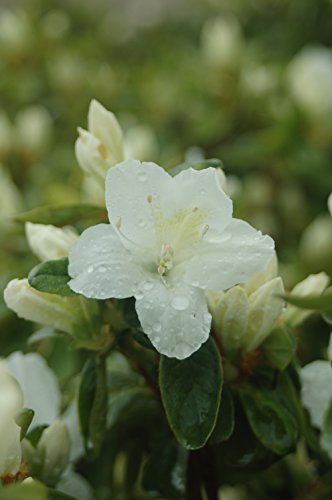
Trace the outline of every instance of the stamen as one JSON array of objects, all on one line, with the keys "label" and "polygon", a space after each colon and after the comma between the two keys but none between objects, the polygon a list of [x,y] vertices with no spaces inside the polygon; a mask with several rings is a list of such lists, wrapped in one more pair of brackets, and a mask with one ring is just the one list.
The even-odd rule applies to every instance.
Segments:
[{"label": "stamen", "polygon": [[152,195],[148,195],[147,198],[148,203],[152,204],[150,203],[152,203],[152,199],[153,199]]}]

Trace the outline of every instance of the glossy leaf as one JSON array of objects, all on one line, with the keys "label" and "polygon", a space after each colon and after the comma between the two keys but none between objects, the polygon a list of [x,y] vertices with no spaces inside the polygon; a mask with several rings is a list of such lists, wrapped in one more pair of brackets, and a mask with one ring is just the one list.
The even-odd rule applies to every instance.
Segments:
[{"label": "glossy leaf", "polygon": [[212,337],[196,353],[184,360],[179,360],[162,356],[160,364],[160,386],[163,403],[169,423],[178,441],[187,449],[196,449],[204,446],[212,432],[216,422],[220,403],[223,379],[222,367],[220,357]]},{"label": "glossy leaf", "polygon": [[330,403],[330,405],[326,413],[325,414],[323,425],[320,438],[320,444],[323,450],[327,452],[331,458],[332,456],[332,403]]},{"label": "glossy leaf", "polygon": [[90,205],[48,205],[50,206],[39,207],[15,216],[15,220],[19,222],[29,222],[41,224],[51,224],[57,226],[61,226],[73,224],[86,219],[93,219],[101,221],[107,221],[106,211],[101,207]]},{"label": "glossy leaf", "polygon": [[71,279],[68,274],[68,258],[59,259],[43,262],[32,269],[29,274],[28,278],[30,286],[31,286],[39,291],[54,294],[65,296],[74,296],[77,294],[69,288],[68,283]]},{"label": "glossy leaf", "polygon": [[98,454],[104,435],[106,426],[107,394],[106,369],[104,360],[91,357],[86,363],[83,369],[78,399],[78,404],[79,420],[82,434],[84,438],[87,451],[91,452],[95,455]]},{"label": "glossy leaf", "polygon": [[226,440],[232,435],[234,428],[235,423],[234,416],[234,405],[233,398],[231,392],[225,385],[222,392],[220,407],[219,408],[217,420],[213,431],[209,440],[209,444],[215,444]]},{"label": "glossy leaf", "polygon": [[152,497],[161,496],[170,499],[182,499],[185,492],[186,476],[188,452],[176,443],[177,442],[173,440],[168,442],[160,444],[150,455],[145,465],[143,472],[142,483],[143,489],[149,493]]},{"label": "glossy leaf", "polygon": [[253,432],[261,443],[276,454],[283,455],[289,452],[295,447],[298,433],[297,424],[293,416],[280,402],[273,391],[246,386],[239,392],[243,408]]}]

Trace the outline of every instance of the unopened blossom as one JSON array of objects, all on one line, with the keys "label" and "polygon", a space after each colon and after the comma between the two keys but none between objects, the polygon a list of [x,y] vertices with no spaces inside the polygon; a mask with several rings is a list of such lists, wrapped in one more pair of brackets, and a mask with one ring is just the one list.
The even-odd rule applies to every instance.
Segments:
[{"label": "unopened blossom", "polygon": [[76,156],[80,166],[88,175],[92,177],[104,188],[105,179],[107,171],[110,167],[124,160],[123,134],[120,126],[114,114],[106,109],[97,100],[92,100],[88,112],[88,131],[78,127],[79,136],[75,144],[75,148]]},{"label": "unopened blossom", "polygon": [[277,259],[273,258],[265,272],[257,273],[245,285],[238,285],[225,292],[213,292],[208,294],[209,304],[215,330],[220,335],[225,351],[233,351],[242,350],[248,353],[258,348],[271,332],[284,307],[284,302],[280,297],[284,292],[282,279],[276,275],[277,271]]},{"label": "unopened blossom", "polygon": [[[318,295],[322,293],[327,287],[330,281],[329,276],[324,272],[316,274],[312,274],[299,283],[292,289],[291,294],[292,295],[301,297],[305,297],[309,295]],[[289,326],[294,327],[298,325],[304,321],[307,317],[311,315],[314,311],[306,309],[302,309],[290,304],[289,304],[283,316],[283,321],[287,323]]]},{"label": "unopened blossom", "polygon": [[68,283],[72,289],[86,296],[101,299],[135,297],[137,313],[143,330],[160,353],[183,360],[194,352],[208,339],[212,317],[208,311],[205,289],[224,290],[236,284],[244,282],[257,272],[264,270],[272,256],[274,244],[270,236],[264,236],[245,222],[232,218],[232,203],[221,187],[213,167],[199,172],[190,168],[172,177],[157,164],[128,160],[109,170],[106,181],[106,204],[111,224],[100,224],[85,230],[69,253],[69,273],[73,279]]},{"label": "unopened blossom", "polygon": [[59,228],[52,225],[36,224],[28,222],[25,225],[26,236],[30,247],[32,251],[41,261],[59,259],[67,256],[70,248],[74,244],[78,237],[77,233],[70,228]]}]

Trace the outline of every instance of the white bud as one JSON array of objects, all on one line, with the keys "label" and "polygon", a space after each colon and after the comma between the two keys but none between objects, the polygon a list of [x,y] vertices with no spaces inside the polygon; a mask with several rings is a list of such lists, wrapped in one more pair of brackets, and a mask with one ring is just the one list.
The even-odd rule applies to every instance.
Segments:
[{"label": "white bud", "polygon": [[255,292],[251,294],[249,298],[250,308],[247,332],[243,344],[244,350],[248,352],[256,350],[268,336],[272,330],[277,320],[280,316],[284,307],[284,302],[280,297],[280,295],[284,294],[284,288],[282,280],[280,277],[276,277],[258,288]]},{"label": "white bud", "polygon": [[40,440],[38,443],[37,450],[43,458],[41,471],[40,475],[40,479],[48,485],[53,486],[57,483],[61,475],[67,466],[69,461],[70,449],[70,440],[68,430],[64,422],[56,421],[44,431]]},{"label": "white bud", "polygon": [[16,413],[22,409],[23,405],[23,394],[21,389],[16,380],[10,375],[9,370],[7,364],[5,360],[1,360],[0,363],[0,416],[3,416],[5,414],[10,417],[14,417]]},{"label": "white bud", "polygon": [[[309,295],[319,295],[325,290],[328,285],[329,281],[329,276],[324,272],[320,272],[322,273],[309,275],[308,277],[296,285],[291,292],[291,295],[302,297]],[[305,309],[301,309],[295,306],[289,304],[283,316],[283,320],[292,327],[296,326],[313,313],[314,311],[309,310]]]},{"label": "white bud", "polygon": [[69,228],[59,228],[52,225],[34,224],[29,222],[25,224],[26,236],[30,247],[32,251],[41,261],[59,259],[68,256],[69,250],[79,237],[76,232]]},{"label": "white bud", "polygon": [[244,336],[247,330],[249,311],[249,303],[247,295],[244,289],[240,286],[235,286],[225,293],[214,294],[214,305],[209,296],[209,306],[213,321],[213,326],[217,332],[221,337],[223,345],[226,351],[233,351],[237,350],[241,347],[243,334]]},{"label": "white bud", "polygon": [[23,12],[15,12],[11,9],[0,9],[0,45],[10,52],[19,52],[25,50],[29,41],[30,29],[27,17]]},{"label": "white bud", "polygon": [[45,150],[49,143],[51,136],[53,123],[50,115],[46,108],[35,105],[22,110],[17,114],[15,122],[16,124],[16,141],[18,149],[29,154],[39,154]]},{"label": "white bud", "polygon": [[104,189],[105,176],[109,168],[124,160],[123,135],[119,124],[114,114],[106,109],[96,100],[92,100],[90,104],[88,115],[88,131],[79,128],[79,137],[75,144],[76,157],[82,169],[91,176],[95,178]]},{"label": "white bud", "polygon": [[217,66],[225,67],[226,66],[233,66],[239,64],[243,49],[243,42],[241,28],[236,18],[228,16],[230,17],[220,17],[209,20],[204,24],[202,32],[202,47],[203,53],[208,62]]},{"label": "white bud", "polygon": [[332,95],[331,91],[332,85],[332,49],[321,46],[309,46],[302,49],[295,57],[289,66],[287,73],[287,77],[290,89],[294,99],[300,108],[309,115],[314,118],[324,118],[332,115]]},{"label": "white bud", "polygon": [[255,281],[259,284],[256,290],[250,289],[249,293],[243,285],[236,286],[225,292],[208,292],[209,307],[213,320],[213,327],[220,336],[225,349],[227,352],[241,350],[249,352],[257,349],[271,332],[277,320],[281,314],[284,305],[283,300],[278,296],[284,293],[283,283],[281,278],[277,277],[264,283],[261,276]]},{"label": "white bud", "polygon": [[277,277],[278,271],[278,261],[276,253],[274,253],[267,267],[264,271],[257,273],[250,279],[245,283],[242,285],[249,296],[252,293],[264,284],[273,279]]},{"label": "white bud", "polygon": [[27,320],[36,322],[46,326],[50,326],[54,328],[73,335],[78,332],[93,330],[97,307],[94,301],[88,300],[83,297],[67,297],[38,291],[30,286],[27,279],[15,279],[9,282],[4,292],[4,297],[6,305],[15,312],[18,316]]},{"label": "white bud", "polygon": [[332,226],[330,214],[322,214],[310,223],[303,233],[300,242],[300,251],[302,258],[311,263],[329,262],[332,248]]},{"label": "white bud", "polygon": [[1,442],[0,451],[0,478],[9,475],[15,475],[19,470],[21,464],[22,452],[21,453],[20,435],[21,429],[15,422],[13,418],[6,414],[0,413],[0,444]]}]

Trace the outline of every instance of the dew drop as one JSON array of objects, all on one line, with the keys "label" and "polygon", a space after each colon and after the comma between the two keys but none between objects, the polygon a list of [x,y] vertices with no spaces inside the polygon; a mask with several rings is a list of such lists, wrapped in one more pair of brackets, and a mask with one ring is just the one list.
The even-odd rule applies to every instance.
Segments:
[{"label": "dew drop", "polygon": [[155,332],[159,332],[161,329],[161,323],[158,322],[153,325],[153,329]]},{"label": "dew drop", "polygon": [[89,273],[92,273],[94,269],[93,266],[89,266],[87,269],[88,274]]},{"label": "dew drop", "polygon": [[144,282],[143,286],[144,290],[148,291],[152,289],[154,285],[153,284],[151,281],[147,281],[145,282]]},{"label": "dew drop", "polygon": [[136,300],[140,300],[142,299],[144,295],[141,291],[137,291],[135,294],[135,296]]},{"label": "dew drop", "polygon": [[187,309],[189,305],[189,301],[187,297],[178,295],[180,296],[178,296],[174,297],[171,304],[174,309],[179,310],[183,310]]},{"label": "dew drop", "polygon": [[143,172],[139,172],[138,175],[138,180],[141,182],[145,182],[147,179],[147,175],[145,171],[141,171]]},{"label": "dew drop", "polygon": [[107,269],[106,268],[105,266],[101,266],[98,268],[98,272],[103,273],[105,273]]},{"label": "dew drop", "polygon": [[138,226],[143,228],[146,224],[143,218],[139,218],[138,221]]},{"label": "dew drop", "polygon": [[159,343],[160,341],[161,340],[159,336],[156,336],[154,340],[156,342],[154,343]]}]

